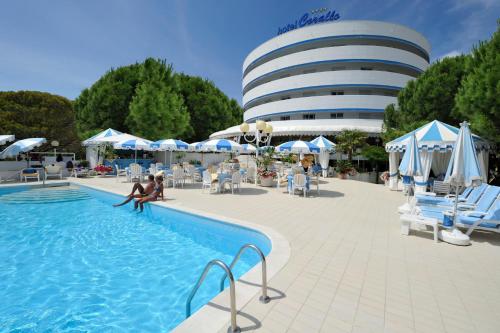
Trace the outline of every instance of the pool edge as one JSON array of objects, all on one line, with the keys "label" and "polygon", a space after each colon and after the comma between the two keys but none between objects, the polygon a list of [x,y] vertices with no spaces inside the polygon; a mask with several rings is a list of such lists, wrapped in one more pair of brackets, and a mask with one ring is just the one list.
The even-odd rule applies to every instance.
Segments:
[{"label": "pool edge", "polygon": [[[239,219],[230,218],[220,215],[185,207],[180,208],[169,205],[168,202],[153,202],[152,204],[179,212],[191,214],[220,221],[226,223],[246,228],[252,229],[265,235],[271,241],[271,248],[270,252],[266,257],[268,282],[285,266],[290,257],[291,249],[288,240],[282,235],[272,228]],[[201,332],[211,333],[225,330],[229,325],[230,320],[229,307],[229,288],[218,294],[190,317],[182,322],[171,331],[176,333]],[[236,281],[236,301],[238,313],[244,307],[256,296],[261,292],[261,264],[258,263]],[[98,186],[94,184],[83,184],[77,181],[72,180],[68,180],[69,184],[86,187],[123,196],[125,194],[118,191]],[[272,298],[276,296],[276,292],[269,290],[269,296]],[[267,304],[261,304],[261,306],[272,306],[273,300]],[[243,315],[240,314],[237,319],[241,321]],[[245,317],[249,316],[252,317],[252,313],[246,314],[245,312]],[[270,285],[268,286],[274,289],[278,289]],[[240,326],[243,330],[246,327]],[[240,281],[250,282],[245,283]]]}]

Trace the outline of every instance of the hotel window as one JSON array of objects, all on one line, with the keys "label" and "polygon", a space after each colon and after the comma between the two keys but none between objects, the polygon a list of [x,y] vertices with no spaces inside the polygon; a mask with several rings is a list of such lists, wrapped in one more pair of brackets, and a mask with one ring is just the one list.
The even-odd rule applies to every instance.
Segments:
[{"label": "hotel window", "polygon": [[370,90],[361,90],[359,91],[361,95],[372,95],[372,91]]},{"label": "hotel window", "polygon": [[344,91],[333,91],[332,90],[331,95],[344,95]]},{"label": "hotel window", "polygon": [[280,119],[281,121],[285,121],[290,120],[290,116],[281,116]]},{"label": "hotel window", "polygon": [[330,116],[331,119],[340,119],[344,118],[344,114],[342,113],[331,113]]},{"label": "hotel window", "polygon": [[316,96],[316,93],[314,92],[305,92],[301,95],[303,95],[303,97],[307,97]]},{"label": "hotel window", "polygon": [[371,67],[361,67],[361,70],[373,70],[373,68]]},{"label": "hotel window", "polygon": [[280,98],[282,99],[280,100],[287,100],[292,98],[289,96],[285,96]]},{"label": "hotel window", "polygon": [[307,74],[316,72],[316,70],[314,69],[307,69],[309,70],[305,70],[304,69],[303,74]]},{"label": "hotel window", "polygon": [[271,120],[271,118],[267,118],[263,120],[266,122],[270,122]]},{"label": "hotel window", "polygon": [[315,114],[303,114],[302,118],[305,120],[311,120],[315,119]]},{"label": "hotel window", "polygon": [[290,76],[290,74],[283,74],[285,75],[281,75],[280,78],[285,78]]}]

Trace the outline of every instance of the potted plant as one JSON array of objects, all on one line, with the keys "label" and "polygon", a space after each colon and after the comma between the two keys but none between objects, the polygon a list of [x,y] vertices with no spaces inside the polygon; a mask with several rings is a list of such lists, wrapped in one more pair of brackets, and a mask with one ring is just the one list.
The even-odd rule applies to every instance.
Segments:
[{"label": "potted plant", "polygon": [[260,186],[271,187],[273,182],[274,177],[278,174],[273,170],[272,166],[274,161],[272,157],[274,152],[274,148],[269,148],[262,153],[259,157],[257,161],[257,173],[260,179]]},{"label": "potted plant", "polygon": [[346,160],[338,160],[335,169],[338,175],[338,178],[342,179],[346,179],[348,174],[349,175],[353,175],[357,172],[356,171],[350,162]]},{"label": "potted plant", "polygon": [[103,177],[108,173],[113,171],[113,168],[109,166],[101,165],[102,164],[95,166],[94,170]]}]

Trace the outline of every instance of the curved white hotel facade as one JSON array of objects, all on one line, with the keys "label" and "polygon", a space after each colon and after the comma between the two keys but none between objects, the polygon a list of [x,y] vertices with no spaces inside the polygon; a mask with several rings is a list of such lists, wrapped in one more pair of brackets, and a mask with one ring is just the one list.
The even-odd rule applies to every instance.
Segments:
[{"label": "curved white hotel facade", "polygon": [[[373,21],[343,21],[311,25],[281,34],[265,42],[252,51],[244,61],[242,85],[243,93],[244,120],[252,126],[256,120],[270,121],[273,127],[273,136],[332,135],[346,129],[359,129],[369,134],[376,135],[381,132],[384,108],[389,104],[397,102],[397,93],[411,80],[415,78],[429,66],[430,44],[420,33],[403,26],[389,23]],[[232,137],[240,135],[238,125],[213,134],[210,137]]]}]

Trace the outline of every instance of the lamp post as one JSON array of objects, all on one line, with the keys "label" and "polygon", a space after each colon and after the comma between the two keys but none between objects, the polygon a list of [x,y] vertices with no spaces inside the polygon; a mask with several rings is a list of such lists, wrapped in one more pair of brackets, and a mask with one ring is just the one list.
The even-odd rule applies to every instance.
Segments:
[{"label": "lamp post", "polygon": [[[253,140],[247,136],[250,131],[250,125],[244,121],[240,126],[240,130],[243,134],[244,140],[248,143],[255,143],[256,147],[256,161],[258,157],[260,144],[263,143],[266,145],[269,145],[273,129],[272,125],[265,122],[261,120],[256,120],[254,135]],[[257,167],[255,170],[255,185],[257,185]]]},{"label": "lamp post", "polygon": [[56,150],[59,145],[59,142],[55,140],[51,142],[51,146],[54,147],[54,156],[56,156],[57,155],[57,151]]}]

